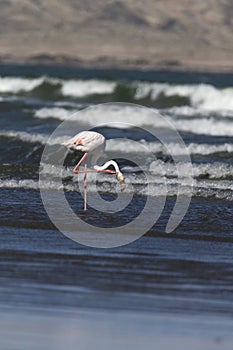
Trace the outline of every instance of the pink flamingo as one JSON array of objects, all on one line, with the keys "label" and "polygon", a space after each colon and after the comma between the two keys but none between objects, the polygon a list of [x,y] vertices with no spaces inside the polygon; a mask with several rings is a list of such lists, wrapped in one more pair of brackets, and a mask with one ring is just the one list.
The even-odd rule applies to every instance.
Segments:
[{"label": "pink flamingo", "polygon": [[[83,153],[83,155],[73,170],[73,173],[76,174],[84,173],[84,212],[87,208],[87,172],[103,172],[111,174],[115,174],[117,179],[121,185],[122,192],[125,188],[125,184],[124,177],[120,170],[118,165],[115,161],[111,160],[107,161],[104,165],[100,166],[96,165],[97,160],[101,156],[105,149],[106,142],[105,138],[102,134],[92,131],[84,131],[75,135],[75,136],[63,143],[63,145],[73,150],[78,151]],[[88,154],[92,156],[91,161],[94,169],[87,169],[87,158]],[[79,168],[84,161],[84,171],[80,171]],[[115,171],[107,169],[111,165],[114,167]]]}]

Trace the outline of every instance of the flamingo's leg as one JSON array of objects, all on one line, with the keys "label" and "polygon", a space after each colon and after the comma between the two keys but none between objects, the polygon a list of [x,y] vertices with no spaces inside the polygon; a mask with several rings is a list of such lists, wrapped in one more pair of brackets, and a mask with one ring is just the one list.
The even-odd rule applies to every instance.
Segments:
[{"label": "flamingo's leg", "polygon": [[78,169],[81,164],[85,159],[86,158],[88,153],[86,151],[84,154],[77,164],[73,170],[74,175],[75,174],[78,174],[79,173]]},{"label": "flamingo's leg", "polygon": [[84,170],[84,211],[88,210],[87,209],[87,163],[85,163]]}]

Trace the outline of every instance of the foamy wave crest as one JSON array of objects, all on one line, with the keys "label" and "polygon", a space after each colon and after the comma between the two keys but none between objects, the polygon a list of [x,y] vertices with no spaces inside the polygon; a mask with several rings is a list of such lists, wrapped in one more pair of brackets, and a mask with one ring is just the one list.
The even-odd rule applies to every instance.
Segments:
[{"label": "foamy wave crest", "polygon": [[233,88],[231,87],[226,88],[222,89],[218,89],[211,85],[206,84],[190,85],[172,85],[165,83],[136,83],[136,90],[135,99],[141,99],[150,96],[151,99],[156,100],[160,94],[162,94],[167,97],[176,96],[185,97],[189,98],[191,106],[195,108],[200,108],[204,110],[226,110],[233,111]]},{"label": "foamy wave crest", "polygon": [[12,77],[0,77],[0,93],[17,93],[22,91],[27,92],[31,91],[45,82],[48,81],[52,84],[56,84],[60,81],[58,79],[48,78],[46,77],[34,78]]},{"label": "foamy wave crest", "polygon": [[[178,156],[184,154],[184,149],[180,144],[172,143],[167,143],[167,145],[155,142],[147,142],[144,140],[139,141],[136,145],[134,141],[127,139],[120,139],[120,142],[116,139],[112,139],[107,141],[106,146],[106,151],[111,152],[117,152],[127,154],[135,153],[139,154],[156,153],[161,153],[165,155],[170,155],[169,149],[172,149],[174,154]],[[186,147],[189,153],[193,155],[208,155],[218,153],[233,153],[233,144],[229,143],[225,143],[220,145],[198,144],[194,143],[189,143]]]},{"label": "foamy wave crest", "polygon": [[161,111],[163,114],[167,115],[172,116],[176,115],[178,117],[180,116],[189,118],[189,117],[193,118],[194,117],[202,118],[203,116],[214,117],[219,117],[232,118],[233,116],[233,109],[232,111],[228,110],[222,110],[224,109],[218,110],[205,110],[200,108],[196,108],[189,106],[175,106],[168,109],[165,109]]},{"label": "foamy wave crest", "polygon": [[[142,171],[147,173],[147,179],[149,183],[161,183],[165,177],[171,183],[176,183],[182,181],[182,184],[187,175],[187,163],[183,162],[175,164],[158,159],[151,162],[149,166],[145,166],[144,168],[132,167],[126,166],[121,168],[125,175],[126,179],[129,183],[138,184],[143,184],[145,180]],[[233,165],[217,162],[214,163],[205,163],[197,164],[195,163],[192,165],[193,169],[194,178],[199,180],[199,179],[203,178],[211,180],[218,180],[219,185],[222,181],[228,180],[233,178]],[[42,164],[43,169],[43,173],[56,177],[57,175],[62,173],[64,177],[68,176],[73,176],[74,181],[79,175],[73,175],[72,168],[70,167],[65,169],[64,167],[55,166],[51,164]],[[115,177],[108,174],[100,174],[98,179],[109,182],[116,183]],[[88,177],[90,179],[94,179],[96,176],[89,172]],[[179,178],[177,171],[179,165]]]},{"label": "foamy wave crest", "polygon": [[57,107],[51,108],[44,107],[36,111],[34,115],[37,118],[43,119],[52,118],[58,119],[63,121],[65,120],[69,120],[72,115],[77,112],[79,111],[77,110],[73,110],[62,108]]},{"label": "foamy wave crest", "polygon": [[[184,179],[173,178],[165,178],[162,176],[147,175],[148,182],[144,184],[144,178],[139,176],[137,177],[126,173],[126,185],[125,193],[131,193],[133,192],[138,195],[163,196],[172,197],[177,195],[178,185],[180,195],[189,195],[191,190],[189,183],[186,184]],[[24,180],[8,179],[0,181],[0,188],[13,188],[35,190],[41,189],[51,191],[68,191],[75,192],[79,191],[77,180],[77,175],[73,177],[73,181],[69,181],[69,183],[63,184],[57,181],[55,177],[57,173],[54,168],[52,171],[54,179],[49,170],[48,180],[39,182],[31,179]],[[209,179],[211,180],[195,180],[194,184],[193,193],[195,196],[207,198],[212,197],[233,201],[233,186],[231,181],[218,181]],[[119,184],[116,183],[115,177],[105,175],[101,174],[102,177],[98,179],[98,183],[97,187],[100,192],[105,193],[119,193]],[[96,193],[96,186],[91,174],[88,174],[88,193]],[[149,194],[147,184],[150,183],[150,187]]]},{"label": "foamy wave crest", "polygon": [[[146,115],[142,115],[142,112],[136,108],[128,106],[123,108],[118,106],[114,107],[107,105],[99,105],[94,109],[90,109],[88,108],[81,111],[75,110],[68,110],[64,108],[41,108],[35,112],[34,117],[43,119],[50,118],[55,118],[63,121],[66,120],[73,120],[77,119],[80,124],[87,126],[87,128],[92,127],[101,123],[106,124],[106,119],[105,114],[109,115],[110,126],[112,122],[111,113],[118,114],[118,118],[121,122],[113,124],[115,127],[124,128],[129,128],[133,125],[140,127],[141,126],[151,124],[150,112]],[[158,118],[157,123],[157,125],[162,127],[164,124],[159,120],[162,118]]]},{"label": "foamy wave crest", "polygon": [[[143,170],[146,175],[146,180],[143,173],[138,173],[134,167],[126,167],[122,169],[125,176],[126,186],[125,193],[134,193],[138,195],[163,196],[176,196],[178,188],[181,195],[189,195],[191,190],[190,183],[187,178],[186,163],[179,164],[179,170],[184,176],[177,177],[177,168],[175,164],[163,162],[162,160],[157,160],[151,163],[150,167]],[[229,200],[233,200],[233,186],[232,182],[233,174],[233,166],[218,163],[212,164],[194,164],[193,167],[195,179],[193,195],[206,198],[212,197]],[[72,168],[65,168],[61,166],[56,166],[49,164],[40,164],[43,168],[43,173],[46,174],[46,180],[40,181],[29,179],[3,179],[0,183],[0,188],[19,188],[35,190],[44,189],[44,190],[77,192],[79,189],[78,178],[82,183],[83,179],[83,174],[77,175],[73,175]],[[118,193],[120,189],[115,176],[107,174],[98,174],[97,181],[97,190],[103,193]],[[89,172],[88,177],[88,191],[91,193],[96,193],[95,175]],[[63,180],[63,185],[57,178],[57,174],[62,174]]]},{"label": "foamy wave crest", "polygon": [[[165,83],[154,83],[134,81],[134,82],[124,83],[117,81],[110,81],[94,79],[85,80],[77,79],[69,80],[44,76],[36,78],[16,77],[0,77],[0,93],[11,93],[28,92],[33,90],[44,83],[48,84],[53,92],[62,94],[60,95],[76,98],[81,98],[95,94],[114,94],[117,87],[123,87],[126,92],[136,90],[134,97],[135,101],[145,98],[148,98],[155,101],[162,97],[164,98],[179,97],[187,99],[187,103],[184,101],[180,103],[186,104],[198,111],[219,111],[233,115],[233,88],[229,87],[220,89],[208,84],[192,84],[181,85]],[[168,105],[172,105],[170,101]],[[174,106],[177,104],[174,101]]]},{"label": "foamy wave crest", "polygon": [[[167,124],[165,120],[166,118],[178,131],[185,132],[189,132],[195,134],[203,134],[217,136],[233,136],[233,123],[230,119],[226,120],[218,120],[213,117],[195,117],[189,120],[186,120],[167,115],[162,118],[155,114],[159,113],[155,109],[154,118],[151,118],[151,112],[150,108],[141,110],[133,106],[122,107],[118,106],[101,105],[96,106],[95,110],[88,108],[81,111],[73,110],[68,110],[64,108],[43,108],[36,111],[34,116],[38,118],[55,118],[61,120],[77,119],[77,121],[88,129],[101,123],[106,124],[106,115],[109,115],[109,125],[112,126],[112,123],[115,119],[116,114],[118,122],[114,124],[114,127],[119,128],[143,127],[145,126],[156,129],[161,128],[167,128]],[[74,114],[78,111],[77,115]]]},{"label": "foamy wave crest", "polygon": [[62,84],[61,92],[64,96],[83,97],[94,94],[112,94],[116,86],[116,82],[111,82],[96,80],[85,80],[87,81],[82,80],[76,81],[78,80],[72,80],[65,82],[64,80]]},{"label": "foamy wave crest", "polygon": [[52,86],[61,85],[60,89],[60,93],[65,96],[77,97],[81,98],[89,95],[96,94],[109,94],[113,93],[117,83],[100,80],[67,80],[43,76],[38,78],[12,77],[0,77],[0,93],[11,93],[28,92],[33,90],[38,87],[42,84],[46,82]]},{"label": "foamy wave crest", "polygon": [[[13,179],[9,180],[2,180],[0,183],[0,188],[19,188],[30,189],[39,190],[40,188],[50,190],[55,190],[60,191],[64,190],[64,186],[61,184],[52,180],[48,181],[40,182],[40,187],[38,181],[28,179],[26,180],[18,180]],[[66,190],[74,191],[74,186],[71,186],[67,185]]]},{"label": "foamy wave crest", "polygon": [[11,131],[1,131],[0,133],[0,137],[2,136],[4,137],[15,138],[20,140],[24,142],[32,143],[36,143],[38,142],[42,144],[46,144],[46,143],[50,145],[62,144],[67,138],[67,136],[63,136],[51,139],[49,139],[49,135],[34,133],[21,132]]},{"label": "foamy wave crest", "polygon": [[106,119],[105,115],[109,115],[110,124],[108,125],[112,126],[111,122],[115,120],[114,117],[117,115],[118,124],[114,124],[114,127],[124,128],[139,127],[147,127],[155,129],[162,128],[168,128],[166,120],[168,120],[178,131],[189,132],[195,134],[202,134],[219,136],[217,135],[226,136],[233,136],[233,121],[229,120],[217,120],[214,118],[197,117],[190,120],[186,120],[164,115],[162,119],[156,109],[152,119],[151,116],[151,112],[150,108],[141,110],[134,106],[120,107],[113,107],[106,105],[96,107],[95,111],[88,108],[82,111],[83,119],[79,121],[88,126],[97,125],[101,123],[106,123]]},{"label": "foamy wave crest", "polygon": [[[199,178],[203,177],[211,179],[220,179],[233,178],[233,165],[217,162],[213,163],[205,163],[197,164],[193,163],[192,165],[194,178]],[[158,175],[170,177],[177,177],[177,165],[172,163],[163,162],[160,158],[151,163],[149,169],[151,173],[158,176]],[[187,167],[187,163],[179,163],[179,170],[180,176],[185,176]]]},{"label": "foamy wave crest", "polygon": [[182,132],[187,132],[195,134],[202,134],[216,136],[233,136],[233,122],[228,120],[229,121],[219,121],[213,118],[196,118],[189,120],[174,120],[171,118],[169,118],[170,120],[176,128],[178,130]]}]

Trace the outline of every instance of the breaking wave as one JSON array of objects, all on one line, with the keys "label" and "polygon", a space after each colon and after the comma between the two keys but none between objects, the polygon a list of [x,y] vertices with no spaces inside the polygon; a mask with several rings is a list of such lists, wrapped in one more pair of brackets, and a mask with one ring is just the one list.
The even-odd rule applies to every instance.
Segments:
[{"label": "breaking wave", "polygon": [[[48,78],[42,77],[32,79],[17,77],[0,77],[0,93],[17,93],[22,91],[23,92],[27,92],[31,91],[42,84]],[[49,81],[52,83],[58,80],[53,79]]]},{"label": "breaking wave", "polygon": [[113,93],[115,88],[116,84],[115,82],[111,82],[96,80],[67,80],[42,76],[43,77],[35,78],[13,77],[0,77],[0,93],[11,93],[30,92],[39,87],[43,88],[43,84],[46,84],[47,91],[49,86],[52,91],[52,89],[57,90],[61,95],[80,98],[95,94],[109,94]]},{"label": "breaking wave", "polygon": [[112,82],[108,82],[95,80],[79,81],[75,80],[71,80],[71,81],[64,82],[63,80],[62,84],[61,93],[65,96],[80,97],[84,97],[89,95],[98,94],[109,94],[113,93],[116,86],[116,83]]},{"label": "breaking wave", "polygon": [[[184,179],[170,179],[159,176],[157,177],[153,176],[149,177],[150,186],[148,191],[147,183],[142,183],[142,178],[133,176],[127,173],[126,177],[126,188],[125,193],[132,193],[132,188],[134,193],[138,195],[163,196],[173,197],[177,195],[178,185],[179,187],[179,195],[188,195],[192,192],[194,196],[209,198],[211,197],[233,201],[233,186],[231,181],[221,181],[221,182],[214,180],[195,180],[193,189],[187,184],[186,184]],[[50,176],[48,180],[39,182],[35,180],[27,179],[22,180],[10,179],[1,180],[0,184],[0,188],[19,188],[35,190],[41,189],[51,191],[70,191],[74,192],[79,191],[78,184],[75,180],[62,184],[54,179]],[[98,179],[97,189],[95,182],[93,182],[91,176],[88,176],[88,191],[95,194],[97,190],[103,193],[119,193],[120,189],[116,181],[115,177],[103,175],[103,179]],[[127,183],[131,185],[127,187]]]},{"label": "breaking wave", "polygon": [[173,85],[164,83],[149,83],[139,83],[136,86],[136,92],[135,99],[141,99],[150,96],[151,100],[155,100],[162,94],[168,97],[174,96],[187,97],[190,102],[190,106],[196,108],[200,108],[206,110],[229,110],[233,111],[233,88],[231,87],[226,88],[222,89],[218,89],[211,85],[206,84],[188,85]]},{"label": "breaking wave", "polygon": [[[120,122],[113,126],[121,128],[140,127],[147,126],[154,129],[157,128],[166,128],[167,124],[162,118],[155,117],[159,110],[155,110],[154,116],[152,119],[150,109],[139,109],[136,107],[131,106],[123,107],[111,107],[107,105],[99,105],[95,110],[87,109],[80,111],[76,109],[69,110],[65,108],[42,108],[36,111],[34,115],[35,117],[40,119],[53,118],[61,120],[68,120],[76,117],[80,124],[84,125],[88,128],[102,123],[106,125],[106,115],[108,116],[109,124],[111,127],[117,112],[117,118]],[[178,131],[196,134],[202,134],[216,136],[233,136],[233,118],[226,119],[222,118],[221,121],[217,118],[205,116],[199,116],[193,113],[193,118],[184,119],[182,116],[180,119],[179,114],[174,116],[170,113],[162,113],[163,117],[171,123]],[[74,116],[76,112],[78,116]],[[124,122],[127,121],[128,125]]]},{"label": "breaking wave", "polygon": [[53,145],[60,144],[66,140],[68,138],[66,137],[59,137],[51,139],[49,139],[49,135],[36,133],[32,133],[17,131],[1,131],[0,133],[0,137],[2,137],[13,138],[18,139],[24,142],[31,143],[36,143],[38,142],[42,144],[46,144]]},{"label": "breaking wave", "polygon": [[[168,149],[172,149],[174,154],[178,156],[183,154],[183,148],[181,145],[174,143],[168,143],[166,146],[160,143],[152,142],[147,142],[143,140],[139,141],[138,144],[128,139],[122,140],[122,138],[120,143],[114,139],[107,141],[106,147],[106,151],[113,152],[111,151],[118,152],[123,152],[127,154],[134,153],[140,154],[153,153],[161,153],[165,155],[170,155]],[[189,154],[194,155],[208,155],[218,153],[233,153],[233,144],[225,143],[221,145],[199,144],[191,143],[186,145]]]},{"label": "breaking wave", "polygon": [[63,121],[65,120],[69,120],[71,116],[72,115],[77,112],[79,111],[74,109],[73,110],[62,108],[57,107],[49,108],[45,107],[36,111],[34,115],[37,118],[43,119],[52,118],[58,119]]},{"label": "breaking wave", "polygon": [[[193,177],[196,178],[219,179],[233,179],[233,167],[232,165],[219,162],[215,162],[211,163],[202,163],[198,164],[194,163],[192,165]],[[177,164],[165,162],[159,159],[157,159],[150,164],[149,168],[150,172],[154,174],[154,175],[158,175],[170,177],[177,177]],[[179,171],[181,176],[186,174],[187,168],[187,163],[179,163]]]},{"label": "breaking wave", "polygon": [[[127,154],[139,154],[144,155],[151,153],[155,154],[160,153],[164,155],[170,155],[169,149],[173,149],[173,154],[178,156],[183,155],[183,148],[181,144],[172,143],[162,144],[158,142],[148,142],[143,139],[136,142],[132,140],[125,138],[118,139],[108,139],[106,142],[106,152],[111,152]],[[37,143],[53,145],[60,145],[68,139],[71,135],[49,138],[49,135],[38,133],[31,133],[19,131],[11,131],[7,130],[5,131],[0,131],[0,137],[14,138],[19,140],[23,142],[32,143]],[[233,153],[233,143],[214,144],[196,143],[191,143],[186,145],[187,150],[190,155],[202,155],[204,156],[219,153],[225,153],[229,154]]]},{"label": "breaking wave", "polygon": [[54,95],[52,94],[73,98],[85,98],[94,95],[112,95],[112,101],[121,100],[127,102],[135,102],[141,103],[146,99],[150,105],[152,103],[157,103],[158,107],[164,108],[188,106],[192,108],[196,111],[209,112],[214,111],[218,111],[225,115],[233,116],[233,87],[219,88],[209,84],[186,84],[182,85],[154,82],[155,83],[136,81],[131,82],[123,81],[112,81],[93,79],[86,80],[78,79],[74,79],[70,80],[66,79],[54,78],[46,76],[42,76],[37,78],[13,77],[0,77],[0,94],[16,94],[22,92],[28,93],[40,89],[45,94]]}]

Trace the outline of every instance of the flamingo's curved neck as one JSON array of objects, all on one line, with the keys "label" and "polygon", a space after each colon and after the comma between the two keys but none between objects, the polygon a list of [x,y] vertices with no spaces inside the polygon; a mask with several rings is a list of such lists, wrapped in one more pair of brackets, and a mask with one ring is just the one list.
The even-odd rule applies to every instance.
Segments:
[{"label": "flamingo's curved neck", "polygon": [[117,174],[118,173],[120,172],[118,164],[114,161],[112,160],[107,161],[104,165],[100,166],[96,165],[94,167],[95,170],[101,170],[99,171],[107,169],[108,167],[112,165],[114,168]]}]

